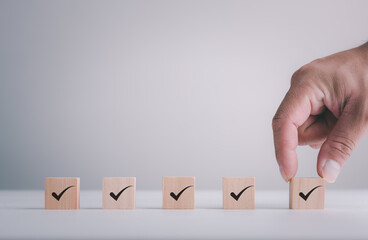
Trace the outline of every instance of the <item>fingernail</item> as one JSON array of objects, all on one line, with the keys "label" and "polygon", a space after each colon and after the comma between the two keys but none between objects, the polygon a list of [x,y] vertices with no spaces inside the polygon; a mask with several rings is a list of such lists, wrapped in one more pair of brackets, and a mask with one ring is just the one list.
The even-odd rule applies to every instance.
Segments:
[{"label": "fingernail", "polygon": [[284,170],[282,166],[281,167],[280,165],[279,170],[283,178],[287,183],[288,181],[288,179]]},{"label": "fingernail", "polygon": [[334,183],[336,180],[341,170],[341,167],[339,163],[333,160],[327,160],[323,168],[322,175],[323,173],[323,178],[329,183]]}]

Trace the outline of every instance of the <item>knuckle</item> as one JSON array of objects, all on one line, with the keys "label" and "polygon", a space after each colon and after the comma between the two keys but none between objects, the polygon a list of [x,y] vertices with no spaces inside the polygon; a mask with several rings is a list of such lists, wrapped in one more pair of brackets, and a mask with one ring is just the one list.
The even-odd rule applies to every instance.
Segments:
[{"label": "knuckle", "polygon": [[291,78],[291,84],[293,85],[299,83],[304,77],[305,76],[312,71],[313,71],[313,67],[311,63],[310,63],[301,67],[296,71],[293,74]]},{"label": "knuckle", "polygon": [[334,135],[334,136],[329,138],[329,145],[332,150],[334,150],[337,155],[342,159],[346,159],[350,157],[351,156],[356,145],[356,143],[351,139],[347,137],[340,135]]},{"label": "knuckle", "polygon": [[294,73],[291,78],[291,85],[299,85],[303,83],[307,82],[312,79],[314,79],[320,76],[322,76],[321,75],[323,71],[322,64],[322,60],[318,59],[301,67],[295,72]]},{"label": "knuckle", "polygon": [[297,84],[299,82],[301,74],[300,71],[300,69],[295,72],[293,74],[291,78],[290,84],[293,85]]}]

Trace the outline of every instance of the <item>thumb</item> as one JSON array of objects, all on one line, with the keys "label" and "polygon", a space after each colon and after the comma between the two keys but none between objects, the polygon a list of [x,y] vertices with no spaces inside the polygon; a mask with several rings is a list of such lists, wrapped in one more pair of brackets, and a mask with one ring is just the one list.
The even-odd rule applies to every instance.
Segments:
[{"label": "thumb", "polygon": [[367,130],[367,114],[366,109],[362,101],[349,101],[346,105],[336,124],[321,147],[318,157],[317,168],[318,174],[328,182],[331,183],[335,182],[345,162],[351,155],[357,144],[365,134]]}]

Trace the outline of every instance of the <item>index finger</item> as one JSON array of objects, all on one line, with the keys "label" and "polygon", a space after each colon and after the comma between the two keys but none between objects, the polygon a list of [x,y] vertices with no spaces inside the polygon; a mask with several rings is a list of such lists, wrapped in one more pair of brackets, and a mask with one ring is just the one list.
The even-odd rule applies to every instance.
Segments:
[{"label": "index finger", "polygon": [[305,88],[297,87],[292,86],[287,93],[277,111],[273,119],[272,125],[273,129],[275,152],[277,161],[279,165],[281,174],[286,181],[289,181],[296,173],[298,165],[296,150],[298,143],[298,127],[306,121],[310,115],[312,110],[311,101]]}]

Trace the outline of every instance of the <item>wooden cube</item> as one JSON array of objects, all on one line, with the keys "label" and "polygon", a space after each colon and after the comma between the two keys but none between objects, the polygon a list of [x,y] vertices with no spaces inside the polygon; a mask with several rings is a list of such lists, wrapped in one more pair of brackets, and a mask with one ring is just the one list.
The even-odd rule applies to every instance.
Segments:
[{"label": "wooden cube", "polygon": [[79,209],[80,195],[80,178],[45,178],[45,209]]},{"label": "wooden cube", "polygon": [[163,177],[163,209],[195,209],[195,177]]},{"label": "wooden cube", "polygon": [[325,181],[321,178],[294,178],[290,180],[289,191],[289,209],[324,209],[325,201]]},{"label": "wooden cube", "polygon": [[136,177],[120,177],[118,178],[103,178],[103,205],[103,209],[134,209],[135,207]]},{"label": "wooden cube", "polygon": [[255,209],[255,177],[223,177],[223,209]]}]

